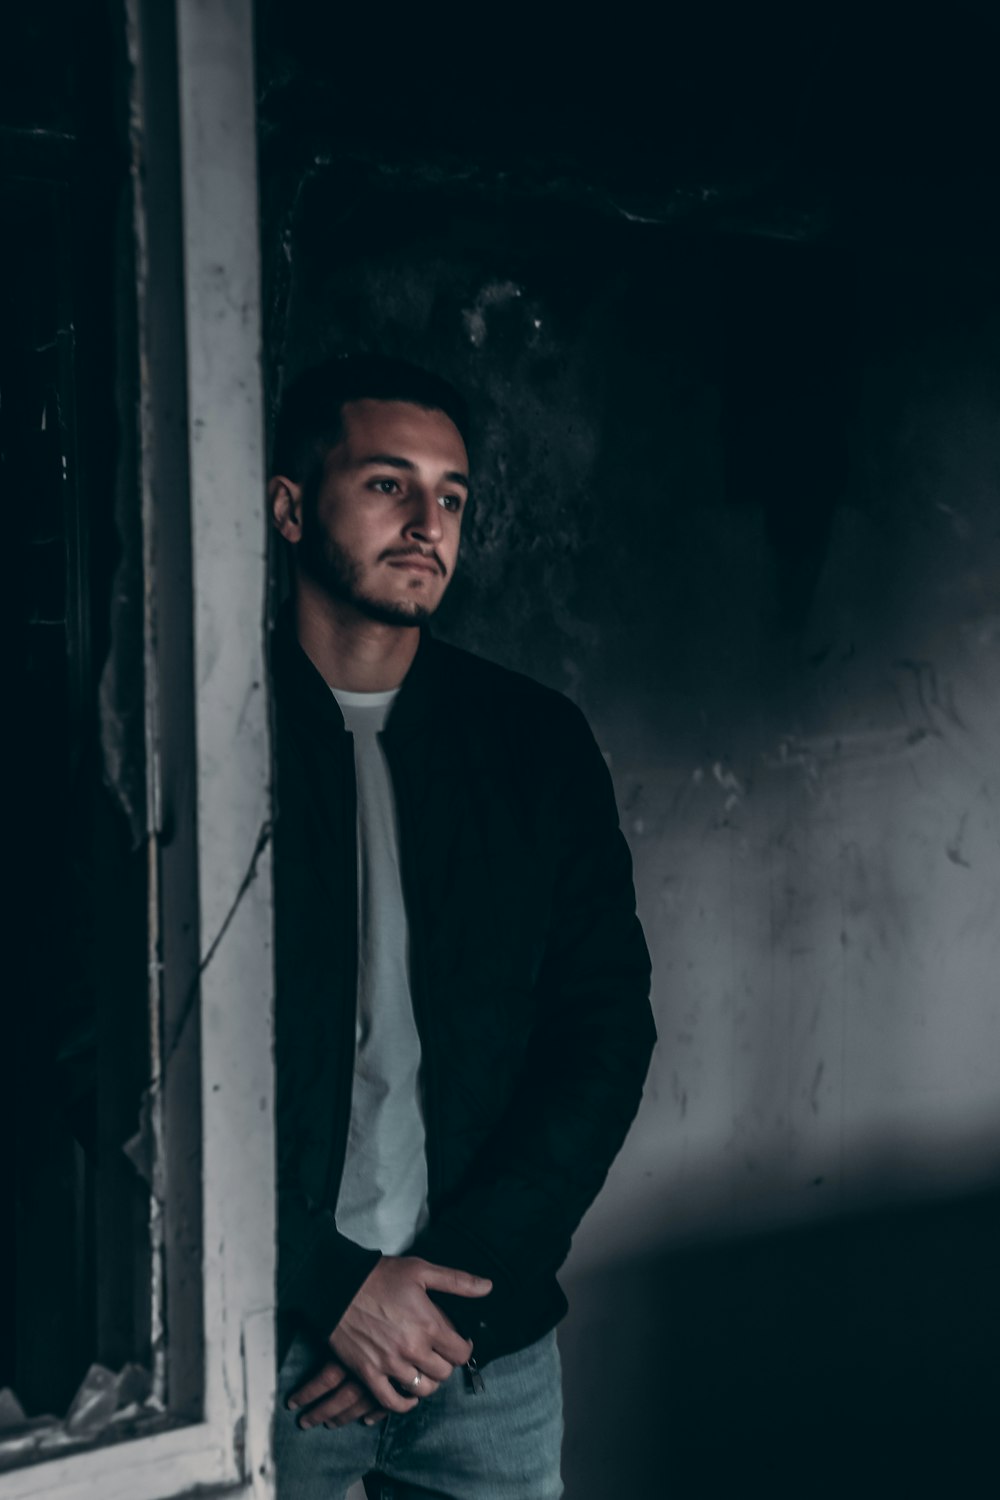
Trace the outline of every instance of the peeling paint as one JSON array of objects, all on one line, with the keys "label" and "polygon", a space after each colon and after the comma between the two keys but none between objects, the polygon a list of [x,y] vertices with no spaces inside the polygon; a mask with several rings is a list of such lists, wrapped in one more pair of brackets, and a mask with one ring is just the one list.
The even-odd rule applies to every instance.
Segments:
[{"label": "peeling paint", "polygon": [[154,1122],[155,1096],[153,1088],[147,1088],[143,1093],[140,1104],[139,1124],[136,1133],[123,1144],[121,1149],[144,1181],[154,1190],[156,1175],[156,1132]]},{"label": "peeling paint", "polygon": [[923,725],[911,726],[902,724],[886,728],[846,731],[842,733],[807,736],[787,735],[780,740],[776,750],[763,756],[763,764],[770,770],[802,769],[811,779],[818,779],[828,768],[853,764],[881,763],[907,756],[939,731]]},{"label": "peeling paint", "polygon": [[746,788],[731,770],[724,769],[721,762],[716,761],[712,767],[712,775],[719,786],[728,793],[724,806],[727,813],[733,810],[746,795]]},{"label": "peeling paint", "polygon": [[948,859],[957,866],[967,869],[973,868],[963,852],[963,847],[969,815],[967,811],[961,817],[955,833],[953,837],[946,846],[946,854]]},{"label": "peeling paint", "polygon": [[952,726],[964,731],[968,728],[956,706],[953,682],[946,680],[942,683],[933,662],[925,660],[902,658],[896,664],[898,668],[911,676],[920,708],[929,729],[935,730],[943,719]]},{"label": "peeling paint", "polygon": [[[493,281],[485,284],[478,293],[473,303],[462,311],[462,319],[469,341],[474,347],[479,348],[485,343],[488,330],[487,315],[490,311],[507,306],[523,296],[523,289],[513,281]],[[541,328],[541,319],[535,321],[534,327]]]}]

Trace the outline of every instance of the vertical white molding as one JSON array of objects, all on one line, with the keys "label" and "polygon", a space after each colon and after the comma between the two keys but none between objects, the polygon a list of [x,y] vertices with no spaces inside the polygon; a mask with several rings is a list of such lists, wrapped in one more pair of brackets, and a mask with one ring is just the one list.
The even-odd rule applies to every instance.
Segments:
[{"label": "vertical white molding", "polygon": [[[145,194],[151,131],[157,140],[155,236],[175,233],[174,138],[172,58],[161,54],[168,0],[125,0],[130,63],[157,84],[156,120],[147,119],[141,86],[133,86],[132,146],[135,154],[143,518],[147,588],[147,720],[155,827],[168,829],[159,857],[173,861],[171,880],[185,888],[192,820],[186,746],[187,676],[177,664],[186,655],[188,561],[192,569],[196,743],[195,762],[200,989],[197,1013],[183,1014],[189,979],[183,932],[168,954],[175,997],[173,1053],[153,1061],[178,1079],[168,1126],[181,1144],[170,1169],[198,1171],[195,1124],[182,1118],[193,1068],[176,1073],[182,1046],[197,1060],[187,1023],[200,1020],[203,1239],[204,1411],[199,1422],[0,1473],[1,1500],[165,1500],[223,1489],[236,1500],[274,1500],[270,1432],[274,1393],[275,1214],[272,1031],[273,990],[268,683],[265,658],[266,556],[252,5],[249,0],[176,0],[184,288],[183,327],[176,307],[175,262],[163,239],[149,240]],[[166,1337],[184,1342],[189,1364],[196,1357],[196,1330],[186,1330],[175,1302]],[[191,932],[195,923],[174,890],[164,921]],[[181,422],[180,343],[186,346],[187,434]],[[163,739],[171,743],[170,786],[161,786]],[[191,556],[183,524],[190,473]],[[175,1225],[175,1248],[190,1238]]]},{"label": "vertical white molding", "polygon": [[201,953],[201,1049],[204,1156],[205,1419],[213,1429],[229,1432],[237,1478],[248,1454],[255,1497],[272,1495],[269,1432],[273,1394],[274,1170],[272,1029],[273,975],[270,845],[270,754],[265,651],[266,533],[252,4],[245,0],[179,0],[177,15],[193,566]]}]

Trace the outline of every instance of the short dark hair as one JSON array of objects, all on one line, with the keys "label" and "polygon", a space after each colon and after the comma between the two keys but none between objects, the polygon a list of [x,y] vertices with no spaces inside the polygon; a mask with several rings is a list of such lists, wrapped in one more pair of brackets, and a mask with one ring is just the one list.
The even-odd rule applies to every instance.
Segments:
[{"label": "short dark hair", "polygon": [[345,403],[365,399],[408,402],[426,409],[442,411],[451,419],[468,447],[468,410],[465,400],[451,384],[438,375],[403,360],[375,354],[354,354],[336,357],[306,369],[294,379],[283,396],[275,432],[271,473],[284,475],[309,492],[318,484],[327,453],[344,437],[342,414]]}]

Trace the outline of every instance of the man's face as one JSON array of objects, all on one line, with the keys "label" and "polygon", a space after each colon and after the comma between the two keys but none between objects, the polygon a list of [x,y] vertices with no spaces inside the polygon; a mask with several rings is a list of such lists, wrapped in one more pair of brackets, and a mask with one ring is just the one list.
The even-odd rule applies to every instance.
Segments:
[{"label": "man's face", "polygon": [[305,506],[296,554],[298,568],[334,598],[367,617],[390,624],[413,625],[433,613],[442,598],[456,565],[463,514],[468,496],[468,459],[464,443],[452,421],[442,411],[425,409],[407,402],[366,399],[348,403],[343,408],[343,439],[327,453],[316,501]]}]

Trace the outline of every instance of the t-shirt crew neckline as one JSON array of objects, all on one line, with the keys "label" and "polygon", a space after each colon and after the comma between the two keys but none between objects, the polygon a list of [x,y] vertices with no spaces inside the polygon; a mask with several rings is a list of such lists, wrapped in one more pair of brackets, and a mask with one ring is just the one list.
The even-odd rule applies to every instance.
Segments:
[{"label": "t-shirt crew neckline", "polygon": [[332,688],[333,695],[342,707],[353,708],[377,708],[390,706],[398,695],[401,688],[397,687],[393,689],[374,692],[358,692]]}]

